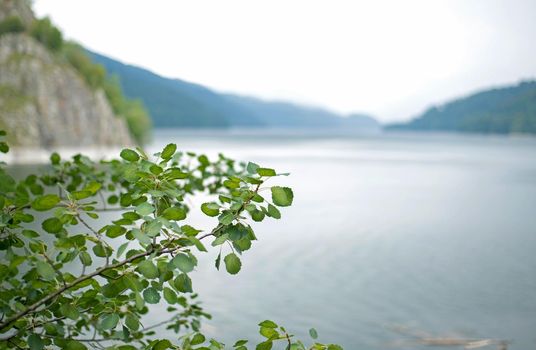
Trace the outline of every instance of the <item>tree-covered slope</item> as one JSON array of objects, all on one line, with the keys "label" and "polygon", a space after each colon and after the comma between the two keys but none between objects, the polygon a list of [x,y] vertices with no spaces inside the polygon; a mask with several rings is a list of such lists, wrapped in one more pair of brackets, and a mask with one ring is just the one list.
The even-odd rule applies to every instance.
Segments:
[{"label": "tree-covered slope", "polygon": [[357,115],[346,118],[338,114],[323,109],[277,101],[266,101],[256,98],[227,94],[222,94],[199,85],[176,79],[164,78],[144,69],[122,63],[102,55],[90,52],[92,59],[105,66],[106,70],[118,77],[125,93],[129,97],[143,100],[149,111],[156,127],[262,127],[337,128],[351,126],[355,128],[379,128],[379,124],[372,117]]},{"label": "tree-covered slope", "polygon": [[148,140],[150,128],[150,120],[140,102],[126,99],[122,94],[118,85],[107,79],[104,68],[91,62],[79,45],[64,40],[61,31],[47,18],[36,18],[30,6],[31,2],[23,0],[0,1],[0,129],[8,130],[8,141],[14,146],[24,148],[80,147],[118,146],[132,144],[134,140],[141,144]]},{"label": "tree-covered slope", "polygon": [[536,133],[536,81],[526,81],[513,86],[491,89],[474,94],[467,97],[458,99],[444,105],[430,108],[426,112],[406,124],[396,124],[388,126],[389,129],[398,129],[424,131],[450,131],[507,134],[512,133]]}]

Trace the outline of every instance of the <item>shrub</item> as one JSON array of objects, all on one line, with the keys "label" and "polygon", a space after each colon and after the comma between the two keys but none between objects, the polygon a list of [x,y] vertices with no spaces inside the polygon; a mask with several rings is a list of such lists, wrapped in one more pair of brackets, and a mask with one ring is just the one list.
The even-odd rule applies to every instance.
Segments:
[{"label": "shrub", "polygon": [[35,20],[32,24],[30,29],[30,33],[33,37],[44,45],[48,48],[53,51],[58,51],[61,49],[63,42],[63,37],[61,31],[53,25],[49,18],[45,17],[46,18]]},{"label": "shrub", "polygon": [[1,22],[0,23],[0,36],[7,33],[15,33],[24,32],[25,30],[24,24],[22,22],[19,17],[15,16],[10,16],[5,19]]}]

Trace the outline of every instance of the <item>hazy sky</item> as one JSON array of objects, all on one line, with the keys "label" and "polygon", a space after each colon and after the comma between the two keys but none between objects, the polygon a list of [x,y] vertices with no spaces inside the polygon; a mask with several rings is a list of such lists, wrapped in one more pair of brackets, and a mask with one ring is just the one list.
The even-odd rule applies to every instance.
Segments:
[{"label": "hazy sky", "polygon": [[488,86],[514,83],[522,78],[536,78],[536,0],[391,0],[318,1],[312,0],[192,0],[188,1],[168,0],[35,0],[35,10],[39,16],[49,15],[68,37],[93,50],[124,62],[144,67],[164,76],[184,79],[220,90],[309,103],[342,112],[368,112],[385,121],[409,118],[429,106]]}]

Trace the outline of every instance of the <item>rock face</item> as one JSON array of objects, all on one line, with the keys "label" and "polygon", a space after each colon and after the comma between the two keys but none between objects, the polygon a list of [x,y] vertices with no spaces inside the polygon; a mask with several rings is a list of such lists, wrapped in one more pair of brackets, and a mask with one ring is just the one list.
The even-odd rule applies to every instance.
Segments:
[{"label": "rock face", "polygon": [[[78,73],[68,63],[64,62],[27,34],[5,34],[0,37],[0,128],[8,131],[8,142],[13,146],[28,148],[91,147],[133,145],[125,119],[115,116],[102,90],[92,90]],[[8,16],[17,15],[25,22],[31,21],[32,11],[20,1],[0,0],[0,21]]]}]

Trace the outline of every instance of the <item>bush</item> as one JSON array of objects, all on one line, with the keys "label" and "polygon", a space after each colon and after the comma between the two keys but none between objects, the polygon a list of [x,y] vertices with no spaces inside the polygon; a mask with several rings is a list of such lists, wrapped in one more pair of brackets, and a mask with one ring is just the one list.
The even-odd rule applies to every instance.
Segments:
[{"label": "bush", "polygon": [[0,23],[0,36],[7,33],[17,33],[24,32],[25,30],[24,24],[22,22],[19,17],[15,16],[10,16],[5,19],[1,22]]},{"label": "bush", "polygon": [[63,44],[63,37],[61,31],[53,25],[48,17],[44,17],[46,18],[35,20],[32,24],[30,30],[30,34],[37,40],[48,48],[53,51],[59,51]]}]

